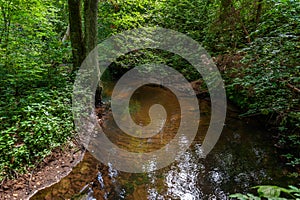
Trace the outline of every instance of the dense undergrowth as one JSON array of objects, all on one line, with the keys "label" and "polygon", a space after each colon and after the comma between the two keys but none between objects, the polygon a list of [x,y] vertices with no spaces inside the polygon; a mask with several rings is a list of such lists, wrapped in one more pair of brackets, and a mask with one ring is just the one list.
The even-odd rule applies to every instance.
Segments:
[{"label": "dense undergrowth", "polygon": [[242,116],[254,116],[261,115],[265,116],[268,124],[272,129],[277,143],[276,145],[279,149],[288,165],[296,166],[300,167],[300,69],[300,16],[296,14],[300,12],[300,3],[295,1],[283,1],[276,4],[273,8],[268,10],[263,16],[255,31],[250,34],[253,39],[251,43],[238,51],[236,52],[243,55],[239,66],[234,63],[225,70],[224,76],[227,81],[227,90],[229,99],[235,102],[246,111]]},{"label": "dense undergrowth", "polygon": [[62,64],[70,59],[70,49],[68,45],[61,42],[61,36],[65,30],[66,22],[62,21],[64,4],[55,4],[50,1],[46,1],[42,2],[33,0],[29,1],[1,1],[0,10],[4,17],[0,24],[0,34],[1,38],[0,49],[0,74],[1,78],[0,91],[0,108],[0,180],[7,178],[17,177],[19,173],[23,173],[27,171],[29,167],[33,167],[41,161],[44,157],[50,153],[52,149],[59,146],[69,139],[73,131],[73,123],[71,109],[71,100],[72,84],[69,71],[70,67]]},{"label": "dense undergrowth", "polygon": [[[265,116],[266,121],[272,129],[275,143],[287,164],[296,167],[300,166],[300,137],[299,133],[300,121],[299,93],[300,83],[299,73],[300,69],[299,52],[300,44],[299,21],[300,5],[298,1],[291,0],[233,1],[187,0],[137,0],[115,1],[99,2],[99,42],[113,34],[133,28],[145,26],[159,26],[176,30],[186,34],[202,44],[215,59],[218,66],[222,72],[225,83],[228,98],[239,106],[244,112],[243,116]],[[1,21],[0,68],[1,79],[0,92],[1,99],[0,170],[0,179],[24,172],[39,161],[53,149],[66,141],[71,135],[73,128],[70,97],[72,88],[72,68],[68,65],[71,53],[68,42],[60,42],[67,27],[67,12],[66,3],[61,1],[42,1],[34,0],[20,1],[5,1],[0,7],[6,18]],[[125,71],[138,64],[153,62],[164,63],[172,66],[184,74],[188,80],[194,80],[200,77],[187,62],[178,56],[166,52],[150,50],[142,50],[127,55],[117,60],[110,68],[110,75],[117,77]]]}]

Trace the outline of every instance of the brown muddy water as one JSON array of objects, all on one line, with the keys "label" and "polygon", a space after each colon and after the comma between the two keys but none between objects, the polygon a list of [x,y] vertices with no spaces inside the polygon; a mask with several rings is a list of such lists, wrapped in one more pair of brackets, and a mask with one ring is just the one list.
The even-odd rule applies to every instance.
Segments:
[{"label": "brown muddy water", "polygon": [[[72,172],[58,183],[37,193],[31,200],[50,199],[82,199],[86,200],[99,199],[115,200],[119,199],[138,200],[155,199],[159,200],[168,199],[194,200],[203,199],[228,199],[229,194],[249,191],[250,187],[261,184],[272,184],[285,186],[296,183],[288,174],[279,160],[271,141],[270,135],[259,122],[243,119],[239,119],[237,111],[233,106],[229,105],[225,125],[218,143],[205,159],[199,158],[199,150],[210,121],[210,99],[199,99],[199,104],[201,115],[197,136],[188,150],[169,166],[159,170],[147,173],[127,173],[118,171],[109,163],[105,165],[96,160],[91,154],[87,152],[82,162],[74,168]],[[111,141],[121,147],[130,151],[145,152],[156,150],[167,144],[175,135],[180,122],[180,110],[178,102],[172,92],[164,88],[149,86],[143,86],[136,91],[132,97],[130,111],[135,122],[143,125],[149,123],[148,109],[154,104],[162,104],[167,112],[167,120],[163,130],[160,134],[149,139],[141,139],[130,137],[122,132],[117,126],[109,112],[103,123],[103,128],[106,135]]]}]

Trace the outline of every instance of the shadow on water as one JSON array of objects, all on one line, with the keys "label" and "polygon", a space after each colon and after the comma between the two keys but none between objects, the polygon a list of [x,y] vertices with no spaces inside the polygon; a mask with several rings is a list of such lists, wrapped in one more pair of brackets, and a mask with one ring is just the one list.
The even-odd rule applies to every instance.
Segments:
[{"label": "shadow on water", "polygon": [[[270,133],[260,127],[257,122],[242,120],[238,118],[234,108],[229,105],[227,119],[221,137],[212,151],[205,159],[200,159],[200,146],[210,122],[210,107],[209,100],[199,100],[201,118],[198,133],[191,147],[172,164],[162,169],[148,173],[140,174],[133,174],[117,171],[110,163],[104,165],[97,161],[91,154],[87,152],[82,162],[74,168],[72,172],[58,183],[37,193],[32,199],[108,199],[112,200],[119,199],[141,200],[146,199],[181,199],[185,200],[200,199],[227,199],[230,193],[247,191],[250,187],[260,184],[271,184],[284,185],[293,184],[293,180],[287,177],[286,171],[278,160],[269,138]],[[149,123],[148,109],[152,104],[158,103],[164,106],[168,115],[166,124],[161,133],[149,139],[142,140],[128,136],[119,129],[109,113],[103,123],[104,132],[109,139],[119,146],[130,151],[143,152],[149,152],[160,148],[168,143],[176,134],[180,121],[180,112],[179,105],[173,93],[164,88],[149,86],[143,86],[135,92],[130,102],[131,104],[130,111],[136,123],[144,125]]]}]

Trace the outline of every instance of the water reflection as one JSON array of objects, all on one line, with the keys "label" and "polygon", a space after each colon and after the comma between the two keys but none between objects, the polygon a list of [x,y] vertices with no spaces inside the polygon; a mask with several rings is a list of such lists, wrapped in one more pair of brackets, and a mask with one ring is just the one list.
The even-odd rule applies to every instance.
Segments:
[{"label": "water reflection", "polygon": [[166,181],[167,191],[167,195],[175,199],[199,199],[203,196],[201,192],[198,187],[197,180],[198,175],[201,164],[199,165],[194,161],[197,161],[195,160],[190,152],[186,152],[186,153],[176,160],[177,161],[177,165],[170,169],[166,174],[165,183]]},{"label": "water reflection", "polygon": [[[204,159],[202,158],[201,145],[210,121],[210,109],[209,102],[201,100],[199,103],[201,112],[201,118],[198,133],[192,145],[187,151],[176,157],[176,161],[168,167],[148,173],[140,174],[125,173],[117,171],[111,163],[104,165],[100,163],[87,153],[82,163],[77,166],[70,175],[54,186],[39,192],[33,199],[57,199],[61,198],[68,199],[103,199],[114,200],[118,199],[139,200],[147,199],[152,200],[176,199],[189,200],[207,199],[211,200],[218,199],[227,200],[230,193],[245,192],[252,186],[260,184],[273,184],[284,185],[293,184],[293,180],[286,177],[283,168],[274,155],[274,151],[264,130],[259,130],[256,122],[246,123],[231,113],[227,118],[226,125],[219,141],[211,153]],[[171,99],[172,95],[163,89],[163,102],[168,114],[166,125],[161,133],[149,139],[139,140],[125,135],[119,130],[111,117],[107,118],[103,124],[109,139],[119,146],[128,150],[146,152],[160,148],[168,143],[176,134],[180,119],[180,115],[177,102]],[[134,96],[136,102],[143,100],[143,106],[154,103],[150,97],[162,92],[161,88],[145,88]],[[149,117],[145,111],[141,112],[136,109],[135,121],[145,123]],[[157,162],[154,157],[149,163],[144,163],[145,168],[153,170],[157,168]],[[183,134],[180,138],[180,144],[183,149],[188,142]],[[67,179],[71,184],[65,185]],[[79,184],[72,184],[79,181]]]}]

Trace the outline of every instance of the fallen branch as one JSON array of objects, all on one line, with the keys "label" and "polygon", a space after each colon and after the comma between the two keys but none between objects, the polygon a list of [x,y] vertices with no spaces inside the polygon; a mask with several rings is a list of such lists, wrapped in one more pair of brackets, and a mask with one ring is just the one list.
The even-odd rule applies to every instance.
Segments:
[{"label": "fallen branch", "polygon": [[293,90],[294,91],[298,93],[300,93],[300,89],[293,85],[282,79],[281,79],[278,81],[285,82],[286,82],[286,86]]},{"label": "fallen branch", "polygon": [[300,93],[300,89],[293,85],[289,83],[285,84],[288,85],[286,86],[294,90],[295,92]]}]

